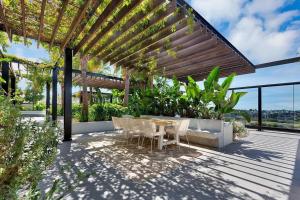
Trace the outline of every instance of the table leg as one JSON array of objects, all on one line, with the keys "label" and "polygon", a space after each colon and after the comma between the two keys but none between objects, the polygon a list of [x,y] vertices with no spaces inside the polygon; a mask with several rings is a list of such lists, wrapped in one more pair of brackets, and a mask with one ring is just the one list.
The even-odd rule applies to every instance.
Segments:
[{"label": "table leg", "polygon": [[158,140],[158,149],[161,150],[163,149],[163,138],[165,134],[165,127],[163,126],[159,126],[159,132],[160,134]]},{"label": "table leg", "polygon": [[176,143],[178,146],[180,139],[179,138],[179,134],[177,132],[175,136]]}]

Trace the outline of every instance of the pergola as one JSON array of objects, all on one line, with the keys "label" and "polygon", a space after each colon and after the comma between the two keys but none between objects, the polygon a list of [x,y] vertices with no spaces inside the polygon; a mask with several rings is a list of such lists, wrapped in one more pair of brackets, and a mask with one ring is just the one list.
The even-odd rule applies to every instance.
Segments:
[{"label": "pergola", "polygon": [[[37,0],[27,1],[23,0],[17,1],[3,0],[0,5],[0,30],[5,31],[10,39],[15,35],[24,37],[24,42],[28,38],[37,40],[37,47],[42,43],[50,49],[57,46],[64,55],[64,140],[71,140],[71,130],[72,118],[71,114],[72,88],[72,57],[76,54],[99,59],[106,63],[119,66],[126,70],[126,76],[124,83],[120,80],[113,80],[123,87],[128,95],[130,71],[137,70],[142,72],[151,70],[169,78],[175,76],[181,81],[185,81],[187,76],[191,76],[196,80],[202,80],[214,66],[221,66],[221,75],[225,76],[233,72],[240,74],[250,73],[255,71],[253,64],[217,31],[201,16],[183,0],[133,0],[129,1],[119,0],[91,0],[81,1],[69,0],[57,1]],[[53,66],[53,91],[57,90],[57,66]],[[90,79],[90,84],[100,83],[102,78]],[[74,80],[78,83],[82,83],[80,76],[74,76]],[[55,117],[56,109],[54,105],[52,111]],[[55,96],[51,103],[56,103]]]}]

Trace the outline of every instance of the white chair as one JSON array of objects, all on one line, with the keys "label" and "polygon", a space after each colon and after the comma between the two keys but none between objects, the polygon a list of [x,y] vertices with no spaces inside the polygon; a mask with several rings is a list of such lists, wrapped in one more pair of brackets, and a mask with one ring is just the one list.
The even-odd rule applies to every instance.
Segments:
[{"label": "white chair", "polygon": [[123,130],[121,129],[123,129],[121,125],[121,121],[120,118],[116,117],[112,117],[112,121],[114,126],[114,129],[119,132]]},{"label": "white chair", "polygon": [[145,137],[150,139],[151,144],[151,148],[150,152],[152,152],[153,146],[152,148],[154,138],[160,135],[159,131],[158,133],[156,127],[156,126],[153,122],[152,120],[144,119],[140,121],[142,121],[142,135],[143,137],[142,142],[142,146],[145,138]]},{"label": "white chair", "polygon": [[166,131],[167,134],[174,135],[174,138],[179,137],[178,140],[180,140],[180,137],[185,137],[188,143],[188,144],[190,148],[190,144],[188,138],[188,129],[190,121],[189,119],[179,119],[181,120],[176,120],[176,123],[174,127],[167,128]]}]

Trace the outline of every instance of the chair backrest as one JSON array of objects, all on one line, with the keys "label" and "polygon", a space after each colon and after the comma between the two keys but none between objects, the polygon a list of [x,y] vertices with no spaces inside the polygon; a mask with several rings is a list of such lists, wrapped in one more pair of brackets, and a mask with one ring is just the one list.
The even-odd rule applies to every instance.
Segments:
[{"label": "chair backrest", "polygon": [[181,120],[177,120],[176,123],[175,127],[175,131],[178,132],[179,135],[182,136],[186,135],[189,125],[190,121],[189,119],[179,119]]},{"label": "chair backrest", "polygon": [[119,118],[119,123],[121,127],[124,131],[130,131],[131,129],[131,127],[130,124],[131,126],[130,121],[132,119],[128,118]]},{"label": "chair backrest", "polygon": [[142,126],[141,126],[142,128],[142,132],[145,137],[153,137],[155,132],[156,132],[156,126],[154,122],[152,120],[148,119],[142,119],[141,122]]},{"label": "chair backrest", "polygon": [[121,122],[119,118],[117,117],[112,117],[112,121],[115,129],[122,129]]}]

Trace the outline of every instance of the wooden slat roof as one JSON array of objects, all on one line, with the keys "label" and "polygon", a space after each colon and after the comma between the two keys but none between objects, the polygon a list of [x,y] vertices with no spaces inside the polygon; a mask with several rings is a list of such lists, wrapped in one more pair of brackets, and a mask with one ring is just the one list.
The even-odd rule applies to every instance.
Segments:
[{"label": "wooden slat roof", "polygon": [[189,74],[197,80],[202,80],[214,66],[220,66],[223,76],[233,72],[242,74],[254,72],[255,68],[252,63],[217,31],[199,14],[186,4],[184,0],[133,0],[129,1],[119,0],[89,0],[85,1],[69,0],[22,0],[18,1],[2,0],[0,8],[0,30],[5,31],[10,36],[12,34],[38,40],[38,45],[40,42],[49,44],[49,48],[56,46],[62,49],[66,47],[74,49],[74,53],[80,52],[84,54],[89,54],[90,58],[97,57],[107,63],[142,71],[155,69],[157,73],[161,73],[168,77],[176,76],[181,80],[185,80]]},{"label": "wooden slat roof", "polygon": [[[89,87],[101,88],[114,89],[120,89],[120,90],[124,89],[125,85],[123,80],[119,80],[102,77],[97,76],[93,76],[87,75],[86,80],[86,85]],[[72,76],[73,82],[78,85],[82,86],[83,85],[82,78],[81,74],[73,73]]]}]

